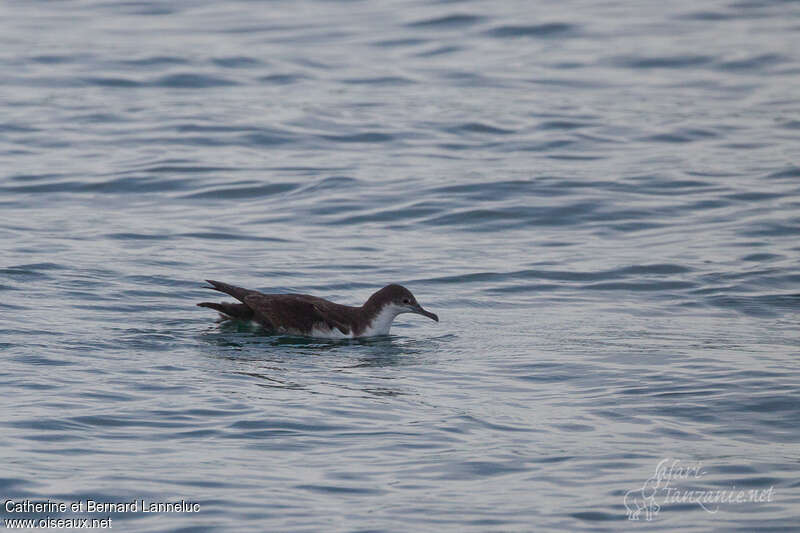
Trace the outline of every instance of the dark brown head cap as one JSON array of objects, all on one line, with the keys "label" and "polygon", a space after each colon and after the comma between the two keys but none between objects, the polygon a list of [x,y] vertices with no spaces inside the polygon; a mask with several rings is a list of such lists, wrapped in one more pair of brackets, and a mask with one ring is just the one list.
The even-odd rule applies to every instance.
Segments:
[{"label": "dark brown head cap", "polygon": [[372,295],[369,300],[381,304],[381,306],[388,303],[394,303],[400,305],[416,304],[417,303],[415,298],[411,292],[403,286],[396,284],[389,284]]},{"label": "dark brown head cap", "polygon": [[423,309],[417,301],[413,294],[406,288],[397,284],[389,284],[372,295],[364,306],[371,307],[377,311],[389,304],[393,304],[397,306],[406,308],[406,312],[410,312],[426,316],[438,322],[438,316]]}]

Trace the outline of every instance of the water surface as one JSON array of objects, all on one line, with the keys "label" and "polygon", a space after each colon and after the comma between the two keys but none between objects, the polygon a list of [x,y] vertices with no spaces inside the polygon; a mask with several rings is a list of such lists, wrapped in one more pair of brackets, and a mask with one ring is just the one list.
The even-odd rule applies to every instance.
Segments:
[{"label": "water surface", "polygon": [[[5,500],[198,501],[200,513],[113,513],[114,528],[124,531],[408,531],[512,531],[621,530],[629,527],[624,494],[641,488],[664,458],[702,464],[704,475],[674,485],[702,489],[774,490],[771,502],[725,505],[713,514],[692,503],[664,503],[649,524],[643,514],[636,529],[784,531],[797,527],[800,428],[800,268],[800,10],[795,2],[568,2],[314,1],[32,2],[17,0],[4,3],[0,39],[0,382],[2,409],[0,496]],[[194,304],[207,298],[206,277],[262,290],[307,292],[357,305],[387,282],[405,283],[441,323],[403,314],[387,338],[342,343],[271,336],[251,329],[214,323],[214,314]]]}]

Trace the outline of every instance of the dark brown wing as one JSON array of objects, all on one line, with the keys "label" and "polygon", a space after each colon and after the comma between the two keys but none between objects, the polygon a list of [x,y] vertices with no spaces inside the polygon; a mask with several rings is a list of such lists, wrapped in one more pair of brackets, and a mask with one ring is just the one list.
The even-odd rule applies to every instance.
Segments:
[{"label": "dark brown wing", "polygon": [[225,315],[226,318],[238,319],[241,320],[251,320],[253,317],[253,311],[246,305],[242,303],[234,303],[222,302],[220,303],[208,302],[197,303],[198,306],[214,309]]},{"label": "dark brown wing", "polygon": [[324,300],[300,295],[280,294],[252,294],[245,297],[243,301],[254,313],[257,320],[261,321],[264,325],[276,330],[297,331],[307,335],[316,327],[325,326],[331,329],[337,328],[345,335],[350,334],[350,328],[341,318],[335,315]]},{"label": "dark brown wing", "polygon": [[221,282],[213,280],[206,280],[212,287],[206,287],[215,290],[225,293],[233,297],[242,302],[244,302],[245,297],[252,294],[261,294],[257,291],[251,290]]}]

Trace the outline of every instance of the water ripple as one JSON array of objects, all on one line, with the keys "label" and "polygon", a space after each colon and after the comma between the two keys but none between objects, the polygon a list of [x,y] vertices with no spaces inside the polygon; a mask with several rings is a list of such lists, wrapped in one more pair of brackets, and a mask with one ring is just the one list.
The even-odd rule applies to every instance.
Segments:
[{"label": "water ripple", "polygon": [[[0,327],[3,475],[0,486],[9,499],[116,501],[174,499],[200,502],[200,513],[113,513],[115,527],[140,531],[389,530],[536,530],[623,529],[628,523],[624,495],[641,487],[664,457],[701,462],[706,472],[694,488],[775,489],[773,502],[726,506],[712,515],[693,504],[662,503],[650,526],[677,530],[796,529],[798,465],[792,459],[800,425],[797,355],[800,122],[797,103],[797,5],[766,0],[653,3],[639,10],[620,2],[533,3],[393,2],[182,2],[5,2],[0,40],[0,118]],[[310,293],[357,306],[386,283],[403,283],[442,321],[402,313],[384,338],[334,341],[272,335],[254,324],[224,322],[195,303],[224,296],[202,288],[209,277],[269,292]]]},{"label": "water ripple", "polygon": [[487,35],[497,38],[534,37],[545,38],[568,35],[576,32],[577,27],[571,24],[556,22],[536,25],[509,25],[499,26],[486,32]]}]

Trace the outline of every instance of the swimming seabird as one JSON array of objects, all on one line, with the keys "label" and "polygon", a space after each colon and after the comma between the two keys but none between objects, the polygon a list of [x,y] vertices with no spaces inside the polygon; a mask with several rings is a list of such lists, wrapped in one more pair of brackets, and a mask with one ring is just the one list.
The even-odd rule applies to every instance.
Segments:
[{"label": "swimming seabird", "polygon": [[242,303],[224,303],[203,302],[196,305],[217,310],[226,318],[257,322],[270,331],[276,333],[326,338],[351,338],[387,335],[396,316],[403,313],[420,314],[438,322],[438,316],[422,308],[410,291],[402,286],[393,283],[377,291],[360,307],[341,305],[315,296],[299,294],[267,294],[212,280],[205,280],[212,286],[206,287],[228,294]]}]

